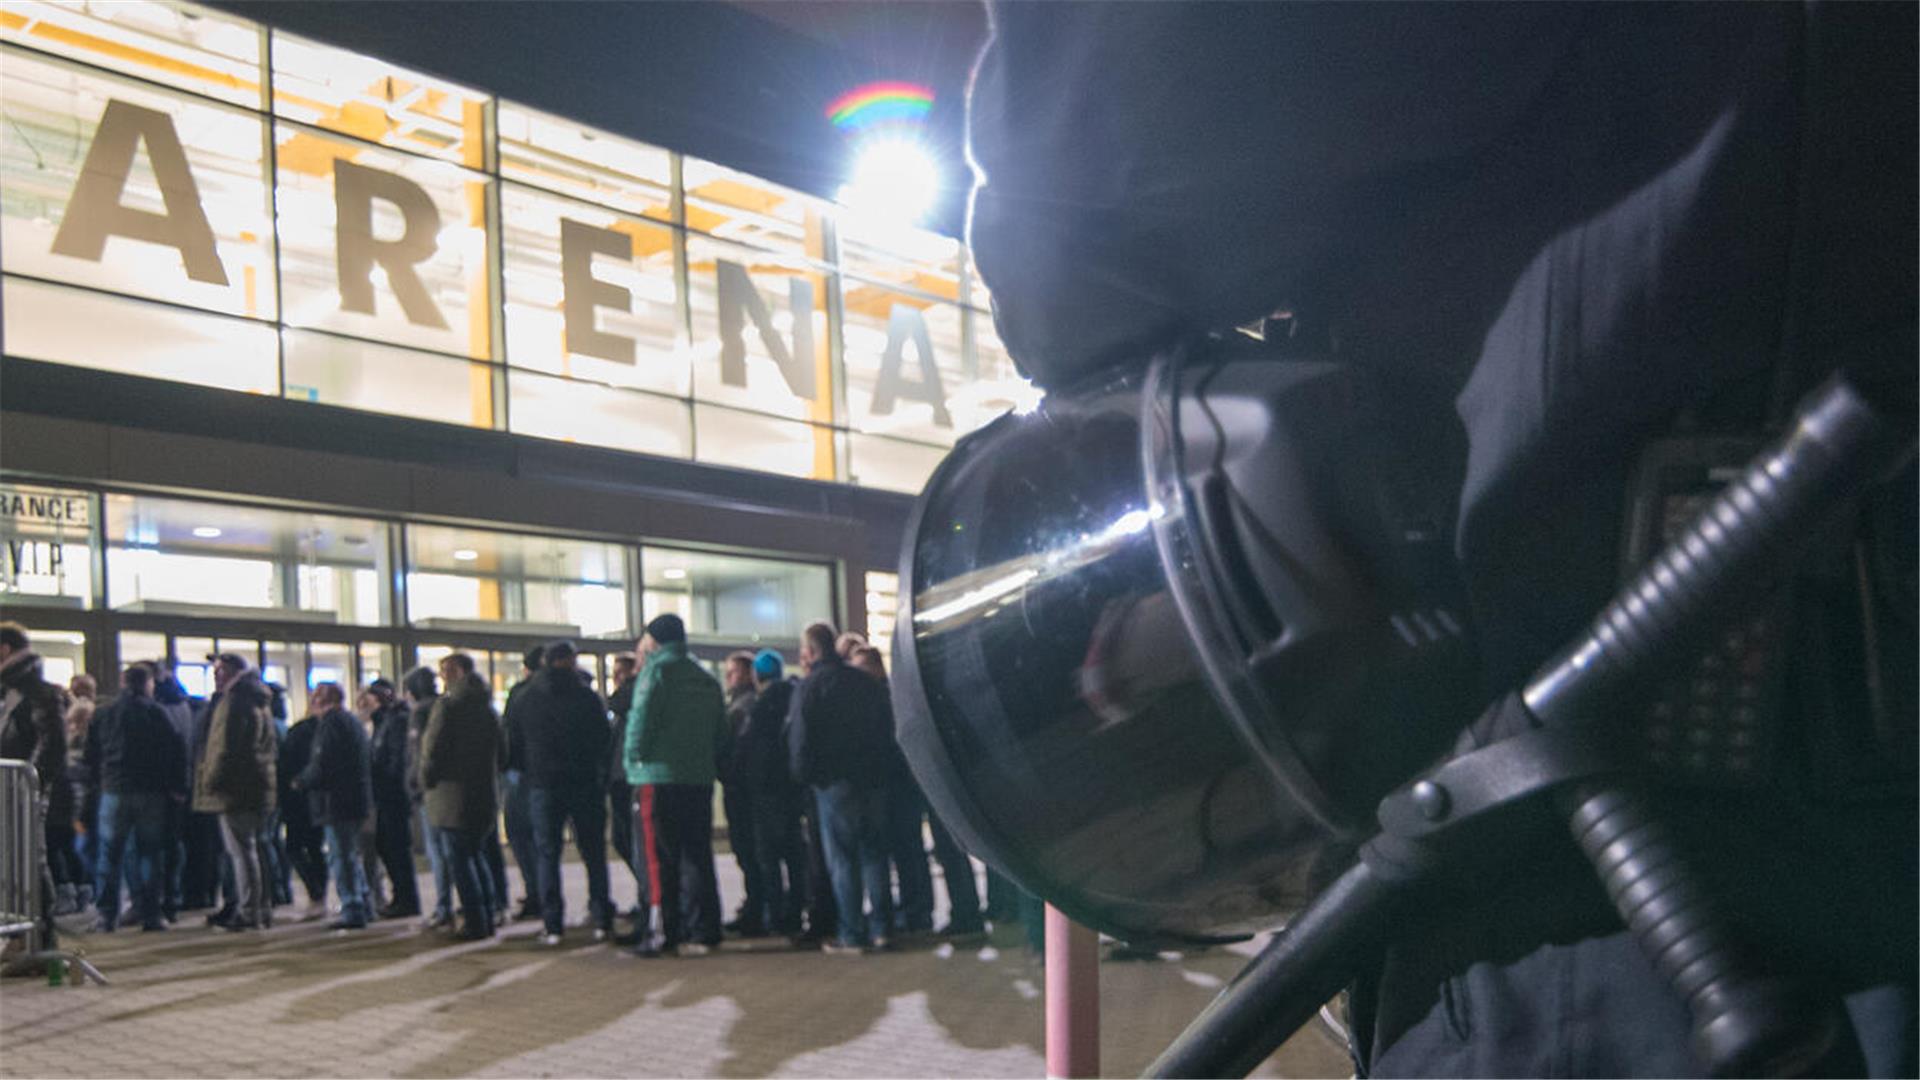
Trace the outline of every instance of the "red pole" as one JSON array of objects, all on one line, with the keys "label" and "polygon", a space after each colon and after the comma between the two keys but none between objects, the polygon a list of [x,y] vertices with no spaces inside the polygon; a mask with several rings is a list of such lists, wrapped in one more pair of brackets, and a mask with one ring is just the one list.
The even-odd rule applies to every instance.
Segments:
[{"label": "red pole", "polygon": [[1047,1070],[1049,1077],[1067,1080],[1096,1077],[1099,1072],[1099,972],[1098,933],[1075,924],[1049,904],[1045,909],[1047,1045]]}]

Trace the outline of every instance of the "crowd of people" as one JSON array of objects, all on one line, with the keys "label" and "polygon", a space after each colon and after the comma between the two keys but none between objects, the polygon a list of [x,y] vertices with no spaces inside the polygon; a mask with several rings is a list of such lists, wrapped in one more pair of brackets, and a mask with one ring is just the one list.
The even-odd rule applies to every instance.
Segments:
[{"label": "crowd of people", "polygon": [[[540,944],[561,945],[568,928],[561,865],[569,833],[586,872],[590,934],[648,957],[703,955],[733,937],[780,937],[834,954],[855,954],[932,936],[963,942],[984,937],[988,918],[1027,921],[1030,941],[1038,932],[1037,904],[991,874],[984,906],[972,862],[928,808],[896,744],[883,655],[862,637],[820,622],[805,628],[796,674],[774,649],[728,655],[718,680],[690,654],[683,620],[669,613],[649,622],[634,651],[613,657],[610,693],[603,699],[570,640],[531,648],[501,712],[471,655],[456,652],[393,683],[377,678],[354,694],[333,681],[310,687],[305,718],[288,718],[287,695],[234,652],[209,656],[214,690],[204,701],[188,694],[165,661],[129,663],[110,697],[83,674],[63,688],[49,682],[22,626],[0,622],[0,757],[29,761],[37,774],[45,819],[48,902],[55,914],[94,911],[93,931],[163,930],[204,909],[206,925],[237,934],[265,928],[304,891],[303,920],[327,919],[342,934],[382,919],[412,919],[463,941],[489,938],[511,920],[540,920]],[[715,860],[714,785],[720,785],[728,844],[745,886],[731,918],[724,918]],[[947,890],[949,921],[936,930],[928,838]],[[415,871],[416,836],[426,849],[434,897],[425,907]],[[613,900],[613,867],[634,880],[636,903],[622,911]],[[519,874],[519,902],[513,903],[508,854]]]}]

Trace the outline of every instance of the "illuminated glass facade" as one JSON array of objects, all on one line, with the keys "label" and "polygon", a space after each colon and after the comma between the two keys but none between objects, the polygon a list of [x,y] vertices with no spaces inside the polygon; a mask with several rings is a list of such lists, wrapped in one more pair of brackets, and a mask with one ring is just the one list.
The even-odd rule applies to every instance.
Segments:
[{"label": "illuminated glass facade", "polygon": [[[0,1],[0,262],[5,355],[804,478],[915,492],[957,437],[1034,396],[999,345],[965,249],[949,237],[846,219],[827,203],[724,167],[570,122],[487,94],[191,5],[141,2],[48,3]],[[574,595],[525,616],[530,623],[592,623],[594,602]],[[468,610],[464,586],[444,585],[449,612]]]},{"label": "illuminated glass facade", "polygon": [[235,651],[251,657],[303,701],[306,687],[357,671],[360,680],[395,675],[399,657],[425,663],[457,647],[485,655],[503,693],[526,645],[564,637],[580,644],[591,668],[632,645],[647,621],[667,611],[682,615],[696,648],[774,647],[795,658],[803,628],[813,621],[841,622],[834,567],[827,561],[671,546],[665,543],[527,532],[0,479],[0,616],[27,623],[61,671],[84,670],[88,635],[114,640],[118,661],[168,657],[193,670],[182,678],[197,687],[208,652]]}]

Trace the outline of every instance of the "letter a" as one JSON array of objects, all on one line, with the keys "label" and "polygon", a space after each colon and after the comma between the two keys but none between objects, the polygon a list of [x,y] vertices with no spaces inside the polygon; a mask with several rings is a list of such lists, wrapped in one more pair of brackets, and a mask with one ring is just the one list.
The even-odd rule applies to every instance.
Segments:
[{"label": "letter a", "polygon": [[[197,188],[170,115],[115,99],[108,102],[52,244],[52,253],[98,262],[102,260],[108,236],[118,235],[178,249],[188,275],[192,280],[225,286],[229,280],[217,252],[214,234],[202,208]],[[143,140],[165,205],[165,214],[125,207],[120,200],[130,176],[138,146]]]},{"label": "letter a", "polygon": [[[891,308],[887,341],[873,395],[871,409],[875,415],[890,415],[898,398],[906,397],[923,401],[931,405],[934,423],[943,427],[953,427],[925,318],[921,311],[909,305],[895,303]],[[910,341],[918,356],[921,379],[909,382],[902,377],[905,348]]]}]

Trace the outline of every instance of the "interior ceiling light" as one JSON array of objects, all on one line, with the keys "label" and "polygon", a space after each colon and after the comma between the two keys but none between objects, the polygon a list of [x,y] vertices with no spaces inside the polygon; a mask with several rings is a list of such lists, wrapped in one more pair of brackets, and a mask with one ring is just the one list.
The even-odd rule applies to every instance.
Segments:
[{"label": "interior ceiling light", "polygon": [[477,560],[479,556],[476,550],[468,548],[456,549],[452,554],[454,560],[464,562],[469,562]]},{"label": "interior ceiling light", "polygon": [[195,537],[206,539],[210,539],[217,538],[223,535],[223,531],[219,528],[210,526],[202,526],[193,528],[192,532]]},{"label": "interior ceiling light", "polygon": [[661,573],[665,579],[672,580],[680,580],[686,578],[687,572],[684,568],[666,568]]}]

